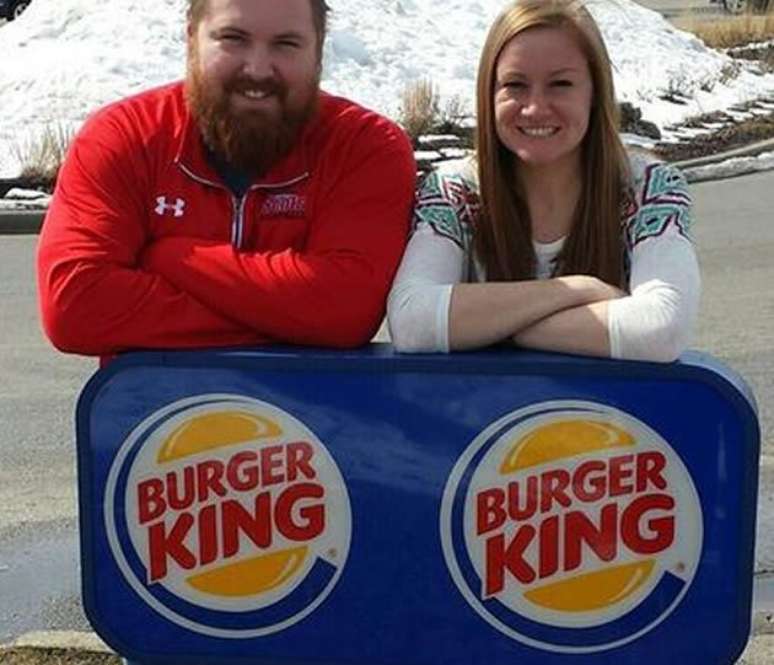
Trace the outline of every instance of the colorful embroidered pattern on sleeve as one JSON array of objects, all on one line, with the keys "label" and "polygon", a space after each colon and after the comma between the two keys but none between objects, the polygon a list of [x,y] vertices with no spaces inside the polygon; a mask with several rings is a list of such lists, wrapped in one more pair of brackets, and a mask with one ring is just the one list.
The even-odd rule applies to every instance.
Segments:
[{"label": "colorful embroidered pattern on sleeve", "polygon": [[687,239],[691,240],[690,230],[693,222],[692,203],[685,178],[680,171],[666,164],[657,163],[646,166],[641,181],[638,181],[636,204],[624,221],[624,235],[627,249],[630,253],[638,244],[649,238],[660,236],[671,231],[678,233]]},{"label": "colorful embroidered pattern on sleeve", "polygon": [[436,233],[450,239],[467,252],[470,247],[474,220],[480,207],[475,185],[469,182],[460,174],[443,174],[436,171],[427,175],[420,186],[417,195],[413,224],[414,228],[423,223],[429,224]]}]

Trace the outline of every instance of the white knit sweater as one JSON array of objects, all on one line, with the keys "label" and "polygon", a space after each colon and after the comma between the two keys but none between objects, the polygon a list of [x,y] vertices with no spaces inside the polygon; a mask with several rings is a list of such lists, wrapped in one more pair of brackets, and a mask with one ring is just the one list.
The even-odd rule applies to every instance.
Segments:
[{"label": "white knit sweater", "polygon": [[[690,232],[692,221],[692,206],[685,179],[674,167],[633,154],[630,158],[632,177],[630,203],[622,218],[622,236],[629,265],[629,295],[608,302],[608,330],[612,357],[625,359],[662,360],[675,357],[689,345],[698,310],[700,279],[698,265]],[[414,217],[414,230],[389,296],[388,315],[393,342],[398,350],[409,352],[445,352],[449,350],[449,309],[453,284],[464,282],[485,281],[484,272],[473,255],[473,221],[478,209],[478,188],[475,167],[469,160],[448,163],[425,178],[418,191]],[[565,243],[563,238],[549,244],[534,243],[537,262],[535,279],[551,277],[552,265]]]}]

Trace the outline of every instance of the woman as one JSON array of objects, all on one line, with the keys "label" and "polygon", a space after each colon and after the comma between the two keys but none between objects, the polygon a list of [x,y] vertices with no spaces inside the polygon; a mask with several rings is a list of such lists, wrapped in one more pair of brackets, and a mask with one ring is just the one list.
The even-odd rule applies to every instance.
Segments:
[{"label": "woman", "polygon": [[510,339],[521,347],[616,358],[672,361],[687,347],[698,306],[699,272],[690,236],[691,204],[684,179],[674,168],[627,154],[620,141],[610,61],[598,28],[588,11],[574,0],[518,0],[503,11],[491,28],[481,56],[478,79],[476,160],[448,164],[426,177],[417,194],[413,233],[388,300],[388,316],[395,348],[409,352],[471,349]]}]

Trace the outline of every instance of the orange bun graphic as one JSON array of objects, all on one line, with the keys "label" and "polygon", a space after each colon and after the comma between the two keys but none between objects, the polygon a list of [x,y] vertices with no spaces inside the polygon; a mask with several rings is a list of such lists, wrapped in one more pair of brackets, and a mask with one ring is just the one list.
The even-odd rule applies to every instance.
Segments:
[{"label": "orange bun graphic", "polygon": [[205,593],[235,597],[259,594],[283,584],[294,577],[302,566],[308,552],[308,547],[299,547],[284,550],[271,554],[260,556],[238,563],[188,578],[188,582],[195,588]]},{"label": "orange bun graphic", "polygon": [[604,608],[620,601],[636,591],[651,575],[654,565],[652,560],[627,564],[596,572],[580,575],[567,581],[539,587],[525,593],[525,597],[535,604],[544,608],[568,612],[580,612]]},{"label": "orange bun graphic", "polygon": [[278,424],[266,418],[242,411],[226,411],[218,413],[212,413],[194,417],[178,426],[160,446],[157,459],[159,463],[170,461],[221,447],[244,443],[256,440],[275,438],[283,433]]},{"label": "orange bun graphic", "polygon": [[518,440],[507,453],[500,468],[501,474],[506,474],[571,456],[615,448],[621,448],[634,445],[634,440],[630,433],[610,423],[579,419],[554,422],[536,429]]}]

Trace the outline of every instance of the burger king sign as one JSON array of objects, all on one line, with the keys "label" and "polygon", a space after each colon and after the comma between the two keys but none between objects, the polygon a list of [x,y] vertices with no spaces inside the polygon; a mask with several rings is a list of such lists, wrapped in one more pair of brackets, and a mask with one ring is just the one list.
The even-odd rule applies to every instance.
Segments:
[{"label": "burger king sign", "polygon": [[160,408],[138,425],[120,446],[107,478],[104,522],[110,548],[123,577],[144,601],[169,621],[204,635],[223,638],[249,638],[275,633],[301,620],[319,606],[334,587],[346,562],[350,544],[351,522],[349,497],[337,465],[321,441],[297,419],[269,403],[242,396],[214,394],[180,400]]},{"label": "burger king sign", "polygon": [[445,560],[457,588],[481,618],[503,634],[530,646],[561,653],[589,653],[609,649],[630,642],[654,628],[674,610],[691,584],[702,548],[702,510],[692,479],[673,448],[651,428],[630,415],[610,407],[588,402],[557,401],[534,404],[509,414],[485,428],[465,450],[452,471],[443,496],[440,529]]},{"label": "burger king sign", "polygon": [[662,366],[501,351],[449,356],[403,356],[378,347],[348,352],[276,349],[126,354],[96,374],[80,396],[77,415],[81,558],[84,612],[101,638],[122,656],[147,664],[261,665],[339,663],[406,665],[539,662],[543,665],[615,665],[653,662],[662,665],[729,665],[737,661],[750,633],[760,432],[753,401],[732,374],[705,358]]}]

